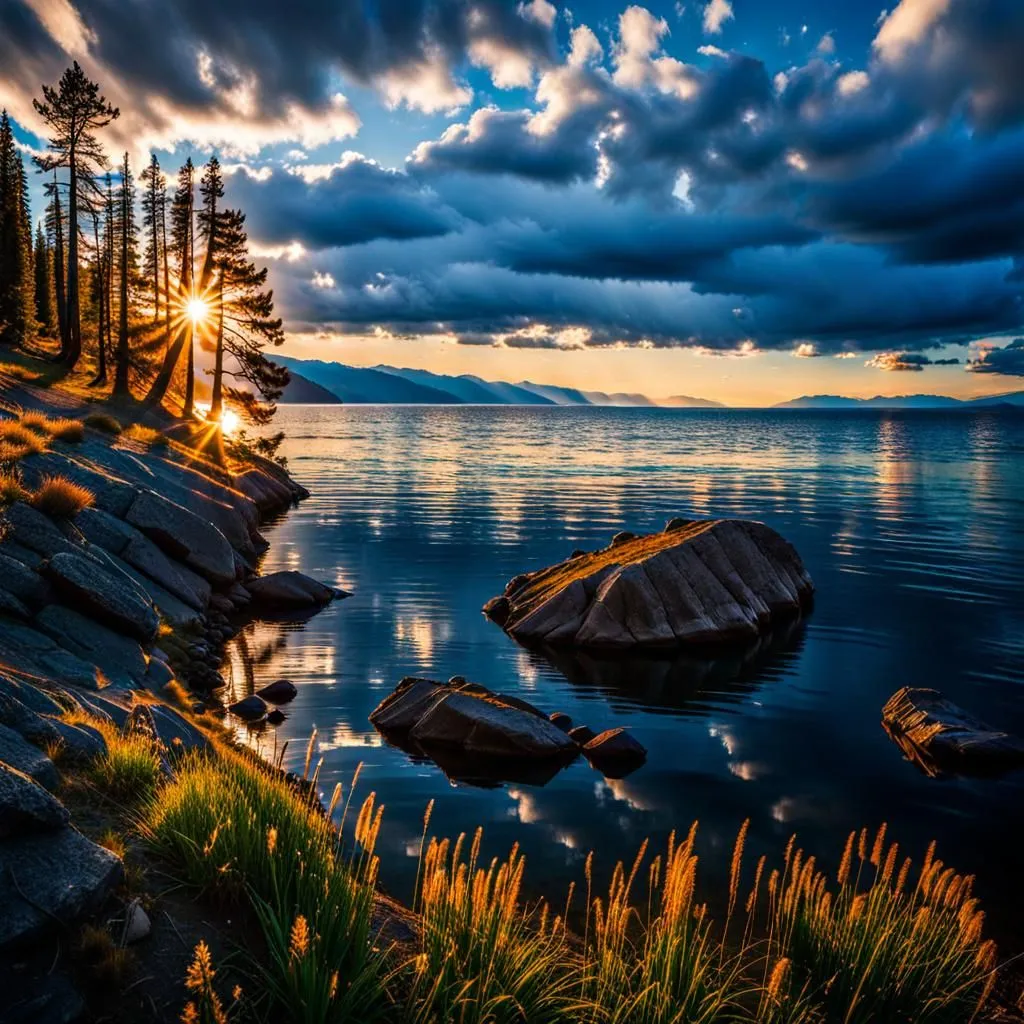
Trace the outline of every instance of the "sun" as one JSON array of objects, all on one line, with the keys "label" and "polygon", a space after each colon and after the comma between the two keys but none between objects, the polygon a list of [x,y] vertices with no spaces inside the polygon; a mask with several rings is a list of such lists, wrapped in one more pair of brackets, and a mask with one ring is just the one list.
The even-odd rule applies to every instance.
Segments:
[{"label": "sun", "polygon": [[209,315],[209,308],[207,303],[202,298],[194,297],[188,301],[186,308],[186,313],[194,325],[200,324],[206,321]]}]

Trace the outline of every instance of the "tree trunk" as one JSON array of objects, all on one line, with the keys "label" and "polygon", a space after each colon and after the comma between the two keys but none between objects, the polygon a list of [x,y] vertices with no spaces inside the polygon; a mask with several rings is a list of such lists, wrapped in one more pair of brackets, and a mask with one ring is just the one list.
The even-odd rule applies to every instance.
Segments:
[{"label": "tree trunk", "polygon": [[[129,354],[128,337],[128,255],[129,227],[131,215],[129,192],[126,173],[122,188],[121,219],[120,291],[119,328],[115,375],[114,394],[120,396],[129,396],[128,373]],[[127,170],[127,154],[125,165]]]},{"label": "tree trunk", "polygon": [[162,242],[164,290],[165,336],[165,352],[170,343],[170,333],[171,323],[169,277],[166,225],[166,204],[162,199],[160,207],[160,218]]},{"label": "tree trunk", "polygon": [[68,328],[66,281],[65,274],[65,257],[63,239],[63,217],[59,197],[59,189],[54,175],[54,211],[55,233],[54,272],[54,283],[60,343],[59,360],[65,360],[70,346]]},{"label": "tree trunk", "polygon": [[96,271],[98,275],[98,320],[97,341],[98,349],[97,372],[90,384],[95,385],[105,384],[107,380],[106,357],[106,321],[109,314],[106,304],[105,266],[104,268],[105,253],[101,251],[99,238],[98,221],[94,216],[94,238],[96,254]]},{"label": "tree trunk", "polygon": [[185,394],[182,414],[186,419],[192,417],[194,413],[195,371],[194,348],[194,324],[190,317],[186,325],[187,348]]},{"label": "tree trunk", "polygon": [[64,362],[71,368],[76,365],[81,355],[82,348],[79,290],[78,247],[77,162],[73,145],[69,152],[69,215],[67,275],[67,301],[68,341],[67,350],[64,354]]},{"label": "tree trunk", "polygon": [[223,409],[223,367],[224,333],[223,288],[223,269],[218,276],[218,326],[210,412],[209,419],[219,423],[222,417]]}]

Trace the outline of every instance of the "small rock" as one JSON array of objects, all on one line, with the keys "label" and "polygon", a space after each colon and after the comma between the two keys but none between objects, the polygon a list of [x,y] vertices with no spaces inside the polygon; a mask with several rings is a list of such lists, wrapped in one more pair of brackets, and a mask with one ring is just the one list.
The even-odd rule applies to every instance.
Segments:
[{"label": "small rock", "polygon": [[461,686],[467,683],[466,677],[459,675],[454,675],[448,679],[448,686]]},{"label": "small rock", "polygon": [[637,535],[633,532],[629,531],[621,531],[612,536],[611,542],[611,546],[614,547],[634,539]]},{"label": "small rock", "polygon": [[609,778],[622,778],[641,766],[646,761],[647,751],[632,735],[622,728],[616,728],[603,732],[585,744],[583,751],[591,764]]},{"label": "small rock", "polygon": [[245,585],[254,604],[273,610],[289,610],[320,607],[329,603],[336,595],[334,589],[296,571],[280,571],[253,579]]},{"label": "small rock", "polygon": [[127,945],[137,942],[147,937],[152,929],[149,917],[137,899],[127,906],[126,916],[122,938],[122,944]]},{"label": "small rock", "polygon": [[230,598],[220,593],[215,593],[211,595],[209,602],[210,607],[221,613],[231,613],[234,609],[234,604]]},{"label": "small rock", "polygon": [[267,702],[278,704],[286,703],[294,699],[299,691],[290,680],[280,679],[257,690],[257,695]]},{"label": "small rock", "polygon": [[585,725],[580,725],[568,730],[569,737],[582,746],[584,746],[598,735],[589,727]]},{"label": "small rock", "polygon": [[665,524],[663,532],[673,532],[687,526],[692,521],[679,517],[672,517]]},{"label": "small rock", "polygon": [[275,726],[282,724],[286,719],[286,714],[278,708],[273,708],[267,715],[266,720],[268,724]]},{"label": "small rock", "polygon": [[554,712],[549,715],[549,720],[558,728],[564,732],[569,733],[572,728],[572,720],[570,716],[561,712]]},{"label": "small rock", "polygon": [[587,553],[581,549],[574,549],[568,558],[573,559],[578,558],[583,556]]},{"label": "small rock", "polygon": [[252,694],[229,706],[229,710],[238,717],[248,722],[257,722],[265,719],[268,711],[267,703],[259,696]]}]

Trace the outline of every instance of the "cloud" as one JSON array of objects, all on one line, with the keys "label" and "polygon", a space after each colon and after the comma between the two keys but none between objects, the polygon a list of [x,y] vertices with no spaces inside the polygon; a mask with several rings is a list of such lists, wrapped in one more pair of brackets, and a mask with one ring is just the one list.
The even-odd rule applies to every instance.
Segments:
[{"label": "cloud", "polygon": [[725,22],[734,19],[732,3],[728,0],[711,0],[704,8],[703,17],[703,23],[704,31],[710,34],[716,34],[720,33]]},{"label": "cloud", "polygon": [[889,372],[922,372],[926,366],[935,366],[958,365],[960,360],[956,358],[933,359],[921,353],[895,352],[883,352],[876,355],[866,362],[865,366],[879,369]]},{"label": "cloud", "polygon": [[834,54],[836,50],[836,45],[834,37],[832,33],[828,32],[820,39],[816,47],[816,51],[820,54],[826,56]]},{"label": "cloud", "polygon": [[329,4],[283,5],[271,0],[154,0],[146,4],[112,4],[104,0],[6,0],[0,8],[0,97],[23,128],[41,128],[30,102],[42,82],[55,82],[71,59],[77,59],[124,114],[109,133],[113,146],[170,148],[180,140],[250,152],[281,141],[297,141],[307,148],[352,135],[361,123],[338,87],[338,78],[377,90],[388,104],[435,112],[467,104],[474,94],[457,72],[467,58],[489,68],[500,83],[521,84],[554,58],[552,5],[545,0],[533,0],[519,8],[500,0],[418,0],[414,3],[365,5],[359,0],[334,0]]},{"label": "cloud", "polygon": [[1024,377],[1024,338],[1017,338],[1004,346],[981,345],[977,347],[978,355],[967,362],[966,367],[970,372],[995,374]]}]

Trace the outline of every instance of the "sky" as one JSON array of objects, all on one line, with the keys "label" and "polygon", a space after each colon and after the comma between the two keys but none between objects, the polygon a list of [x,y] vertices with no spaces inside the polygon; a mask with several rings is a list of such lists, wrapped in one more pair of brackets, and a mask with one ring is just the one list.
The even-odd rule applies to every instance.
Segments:
[{"label": "sky", "polygon": [[0,5],[0,96],[27,156],[46,145],[31,99],[76,59],[122,113],[102,137],[113,157],[126,149],[139,166],[154,151],[171,176],[188,154],[201,163],[217,152],[227,172],[227,201],[244,209],[254,250],[268,265],[291,356],[409,367],[663,396],[684,394],[744,405],[768,404],[803,394],[988,394],[1024,389],[1024,3],[1019,0],[902,0],[883,10],[879,0],[684,0],[632,5],[606,0],[53,0],[1,0]]}]

